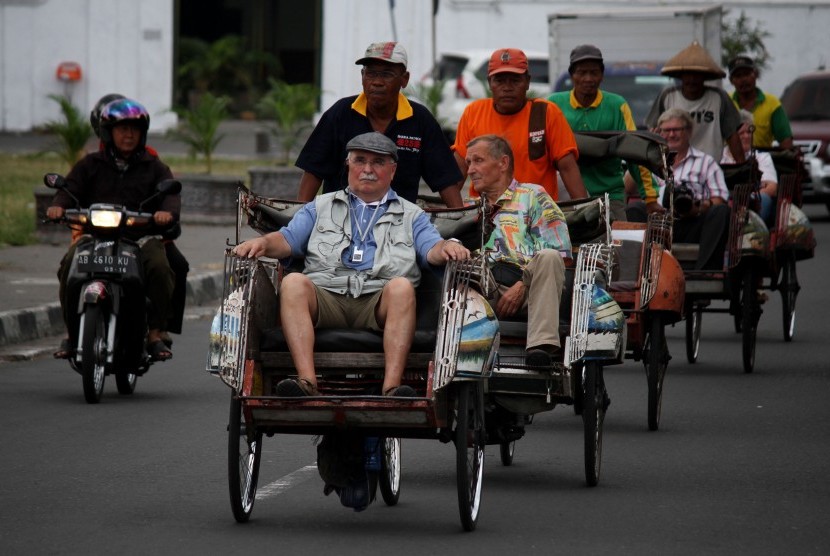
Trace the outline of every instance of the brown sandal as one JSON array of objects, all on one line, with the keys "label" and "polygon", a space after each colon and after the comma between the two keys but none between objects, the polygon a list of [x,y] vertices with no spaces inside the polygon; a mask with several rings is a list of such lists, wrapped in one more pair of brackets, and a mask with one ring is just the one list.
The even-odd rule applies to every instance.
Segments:
[{"label": "brown sandal", "polygon": [[71,359],[74,355],[74,349],[71,347],[69,338],[65,338],[61,340],[60,345],[57,351],[53,353],[53,357],[57,359]]},{"label": "brown sandal", "polygon": [[391,387],[383,392],[383,396],[396,397],[416,397],[416,392],[411,386],[407,385],[398,385],[400,386]]},{"label": "brown sandal", "polygon": [[295,379],[291,378],[286,378],[279,382],[276,387],[276,392],[278,396],[285,397],[295,397],[318,396],[319,394],[316,385],[305,379],[299,378]]}]

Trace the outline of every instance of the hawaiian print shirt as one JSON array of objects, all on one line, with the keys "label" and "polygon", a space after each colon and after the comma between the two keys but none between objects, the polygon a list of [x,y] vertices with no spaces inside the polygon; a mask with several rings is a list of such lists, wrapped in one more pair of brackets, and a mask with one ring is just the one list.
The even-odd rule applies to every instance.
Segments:
[{"label": "hawaiian print shirt", "polygon": [[498,199],[491,218],[493,229],[485,246],[492,262],[508,262],[524,267],[538,250],[551,249],[558,251],[567,257],[571,257],[571,244],[564,213],[540,185],[520,183],[514,179],[508,188]]}]

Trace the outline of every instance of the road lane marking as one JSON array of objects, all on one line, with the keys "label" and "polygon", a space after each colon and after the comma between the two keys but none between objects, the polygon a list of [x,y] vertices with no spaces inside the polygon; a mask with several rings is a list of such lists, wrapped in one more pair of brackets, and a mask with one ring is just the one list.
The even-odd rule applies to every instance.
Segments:
[{"label": "road lane marking", "polygon": [[303,467],[286,475],[275,481],[261,488],[257,488],[256,499],[258,500],[277,495],[294,486],[310,479],[313,475],[317,475],[317,466],[315,464]]}]

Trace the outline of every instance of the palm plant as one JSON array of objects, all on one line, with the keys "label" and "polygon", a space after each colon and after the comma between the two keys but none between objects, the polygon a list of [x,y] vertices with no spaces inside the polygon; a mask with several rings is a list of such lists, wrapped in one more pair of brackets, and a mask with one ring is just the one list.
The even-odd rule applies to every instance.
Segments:
[{"label": "palm plant", "polygon": [[206,91],[201,97],[196,105],[192,108],[182,109],[174,109],[180,119],[179,128],[168,130],[167,135],[186,144],[189,148],[189,155],[194,159],[199,155],[204,156],[207,174],[212,173],[212,155],[220,141],[224,138],[224,134],[218,134],[219,125],[228,117],[228,110],[229,98],[222,96],[218,97]]},{"label": "palm plant", "polygon": [[87,143],[92,135],[92,129],[85,115],[81,114],[80,110],[74,106],[68,97],[59,95],[49,95],[49,98],[59,103],[63,119],[48,121],[45,125],[46,129],[57,136],[59,143],[46,151],[56,153],[70,168],[85,155],[85,148]]},{"label": "palm plant", "polygon": [[316,86],[306,83],[290,84],[269,77],[270,89],[257,104],[264,117],[274,118],[274,125],[271,132],[280,143],[283,151],[282,164],[288,164],[292,150],[300,140],[300,133],[305,129],[311,126],[311,119],[315,112],[320,91]]}]

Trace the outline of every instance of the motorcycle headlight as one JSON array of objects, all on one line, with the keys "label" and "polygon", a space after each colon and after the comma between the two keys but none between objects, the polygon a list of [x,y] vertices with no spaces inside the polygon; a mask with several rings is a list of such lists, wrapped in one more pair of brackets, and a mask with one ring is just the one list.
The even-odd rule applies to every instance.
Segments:
[{"label": "motorcycle headlight", "polygon": [[121,211],[103,210],[90,210],[90,219],[93,226],[104,228],[115,228],[119,226],[121,221],[122,215]]}]

